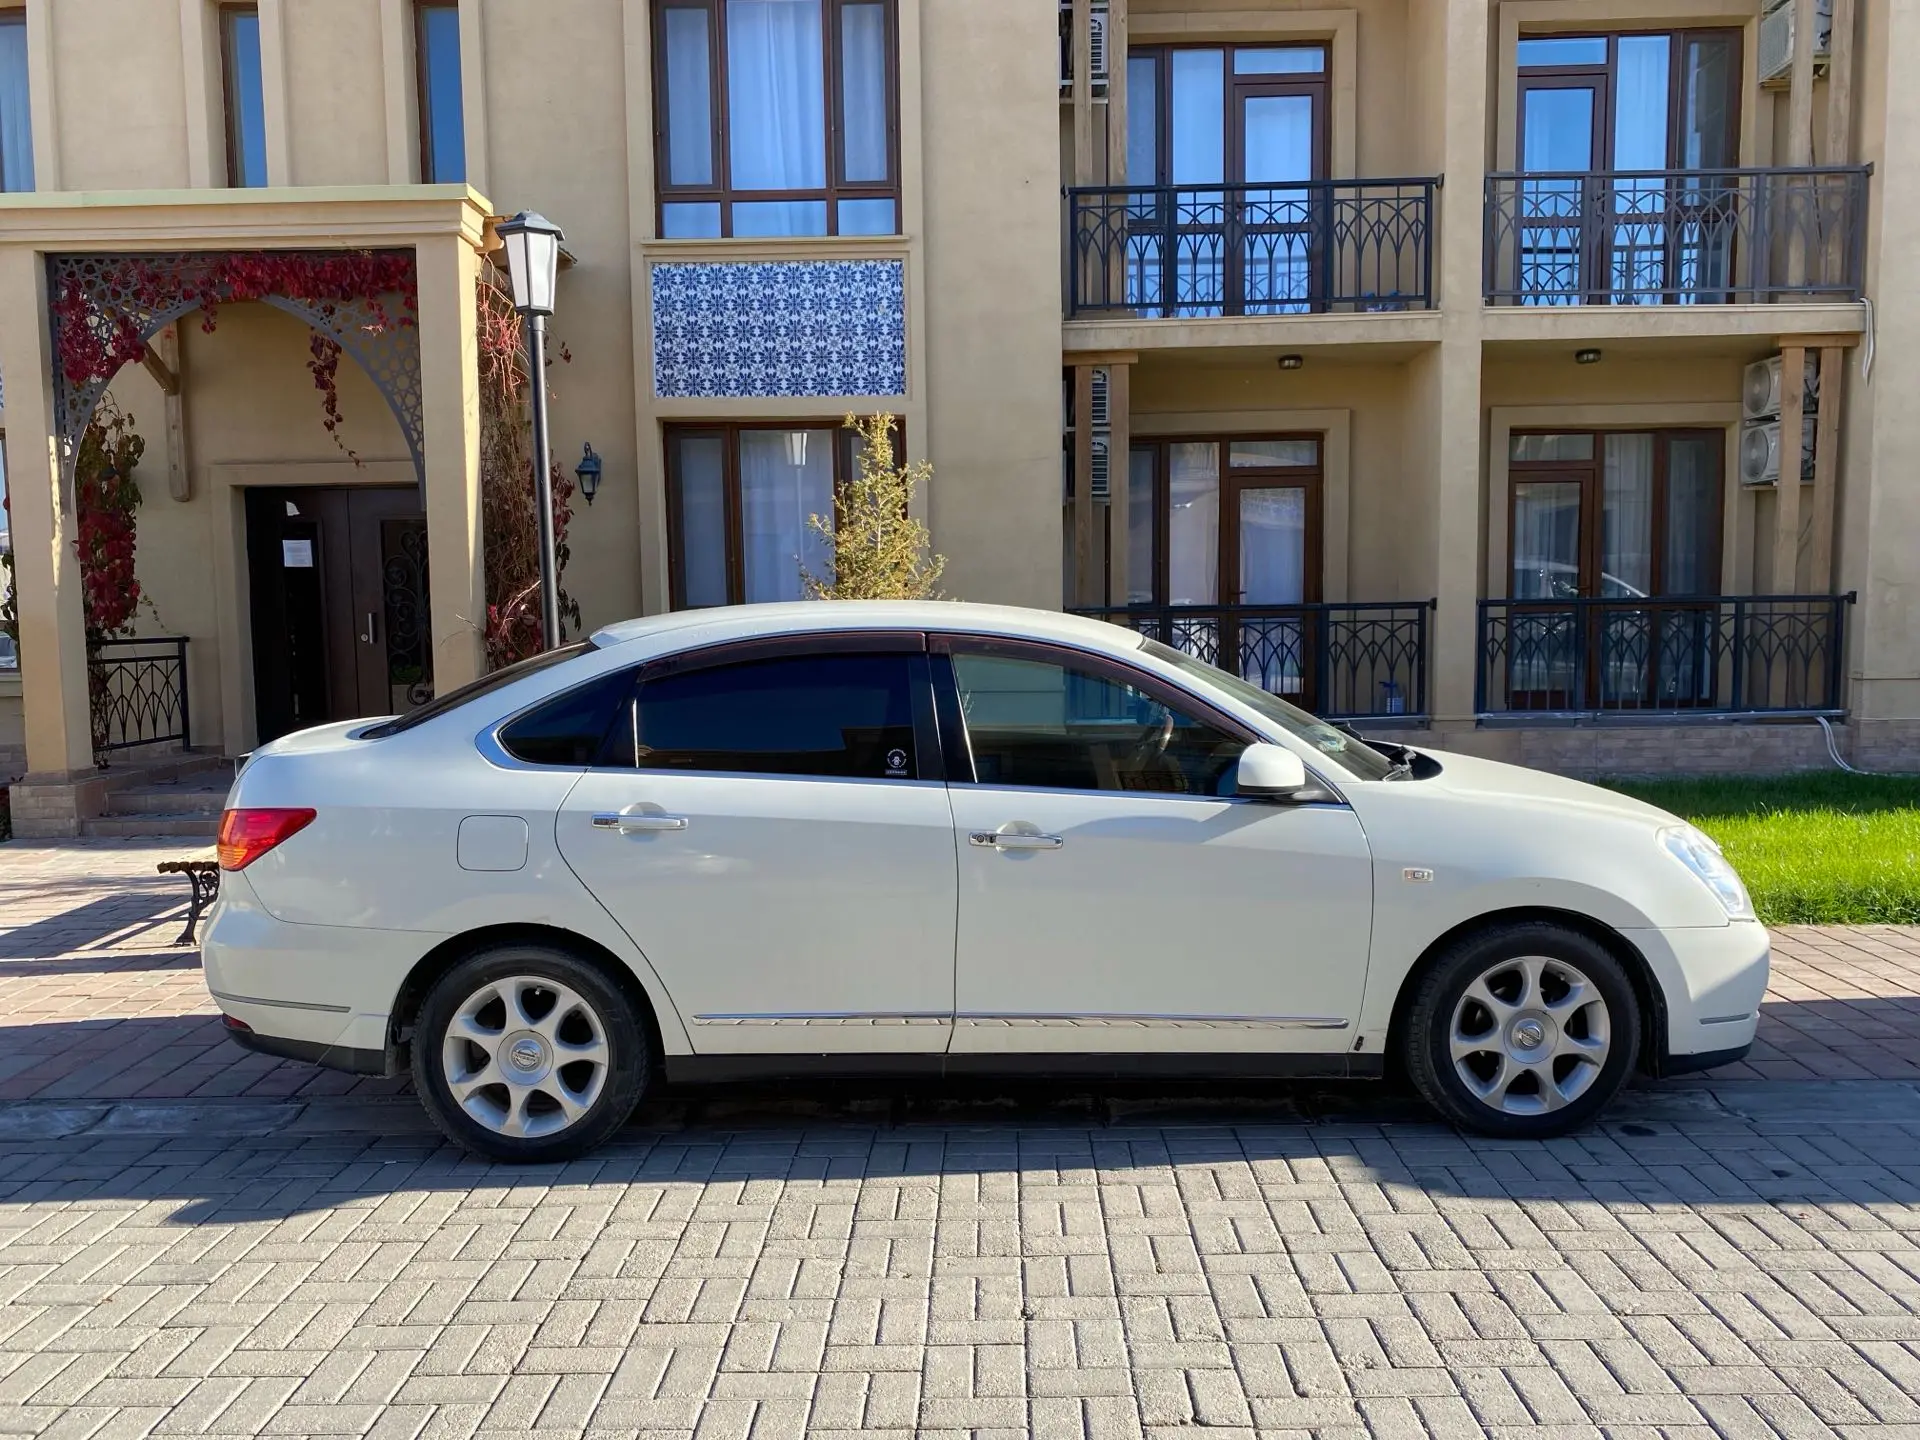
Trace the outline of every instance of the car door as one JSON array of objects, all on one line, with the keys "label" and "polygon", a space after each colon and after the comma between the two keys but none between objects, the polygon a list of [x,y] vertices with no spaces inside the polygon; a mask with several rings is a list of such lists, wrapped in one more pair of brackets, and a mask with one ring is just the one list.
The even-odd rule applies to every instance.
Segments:
[{"label": "car door", "polygon": [[1254,734],[1182,691],[1126,666],[1070,650],[956,637],[934,659],[942,727],[962,734],[965,752],[948,755],[961,869],[954,1053],[1008,1051],[1082,1053],[1235,1051],[1333,1054],[1353,1048],[1370,942],[1372,891],[1370,848],[1352,811],[1330,795],[1320,803],[1276,804],[1239,799],[1232,793],[1236,759]]},{"label": "car door", "polygon": [[632,937],[661,976],[699,1054],[936,1053],[947,1049],[952,1013],[956,863],[951,811],[941,773],[922,636],[866,635],[785,640],[685,657],[647,668],[615,721],[602,761],[581,778],[558,815],[558,845],[568,863]]}]

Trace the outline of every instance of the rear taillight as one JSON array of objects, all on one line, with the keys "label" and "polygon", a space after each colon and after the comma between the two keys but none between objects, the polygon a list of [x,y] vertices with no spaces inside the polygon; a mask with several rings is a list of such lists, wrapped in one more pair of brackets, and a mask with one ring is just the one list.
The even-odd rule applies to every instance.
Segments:
[{"label": "rear taillight", "polygon": [[310,808],[242,808],[223,811],[217,849],[218,863],[223,870],[239,871],[305,827],[315,819],[316,811]]}]

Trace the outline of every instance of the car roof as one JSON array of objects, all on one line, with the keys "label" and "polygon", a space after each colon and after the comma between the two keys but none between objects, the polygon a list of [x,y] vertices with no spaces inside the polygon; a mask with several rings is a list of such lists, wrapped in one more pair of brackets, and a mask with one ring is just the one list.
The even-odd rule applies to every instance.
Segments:
[{"label": "car roof", "polygon": [[1137,649],[1143,640],[1137,632],[1097,620],[1056,611],[952,601],[806,601],[752,604],[675,612],[614,623],[593,633],[593,643],[602,649],[641,641],[686,640],[706,644],[729,640],[826,631],[887,630],[984,633],[1067,643],[1093,644],[1106,649]]}]

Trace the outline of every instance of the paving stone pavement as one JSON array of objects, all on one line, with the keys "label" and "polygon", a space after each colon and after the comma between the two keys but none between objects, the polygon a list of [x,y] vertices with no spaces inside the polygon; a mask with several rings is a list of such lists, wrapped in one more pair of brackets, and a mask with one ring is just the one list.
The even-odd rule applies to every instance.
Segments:
[{"label": "paving stone pavement", "polygon": [[0,1146],[0,1435],[735,1436],[1229,1436],[1400,1437],[1903,1437],[1920,1431],[1920,1094],[1900,1122],[1630,1123],[1551,1144],[1494,1145],[1423,1125],[816,1127],[627,1134],[591,1160],[537,1169],[487,1168],[419,1135],[285,1134],[258,1140],[130,1133]]}]

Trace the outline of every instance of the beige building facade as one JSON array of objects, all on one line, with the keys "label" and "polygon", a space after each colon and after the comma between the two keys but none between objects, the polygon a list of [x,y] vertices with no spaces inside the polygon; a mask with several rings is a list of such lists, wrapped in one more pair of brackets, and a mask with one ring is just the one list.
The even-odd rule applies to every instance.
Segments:
[{"label": "beige building facade", "polygon": [[[298,723],[394,710],[485,668],[475,291],[499,216],[536,209],[566,229],[551,386],[555,456],[569,472],[589,445],[603,465],[591,506],[576,502],[566,582],[588,628],[637,613],[794,594],[816,514],[852,461],[839,417],[887,409],[936,476],[923,503],[955,597],[1104,612],[1352,724],[1573,771],[1768,769],[1829,762],[1820,719],[1856,765],[1920,769],[1920,411],[1920,105],[1897,80],[1920,55],[1920,15],[1891,0],[461,0],[27,0],[0,11],[0,407],[20,631],[17,669],[0,671],[0,756],[21,830],[78,831],[115,777],[178,748],[232,757]],[[71,447],[104,390],[141,432],[137,645],[89,650],[76,556]],[[246,291],[248,255],[401,256],[408,299]],[[337,441],[307,366],[317,335],[341,348]],[[103,781],[87,716],[103,673],[119,698]]]}]

